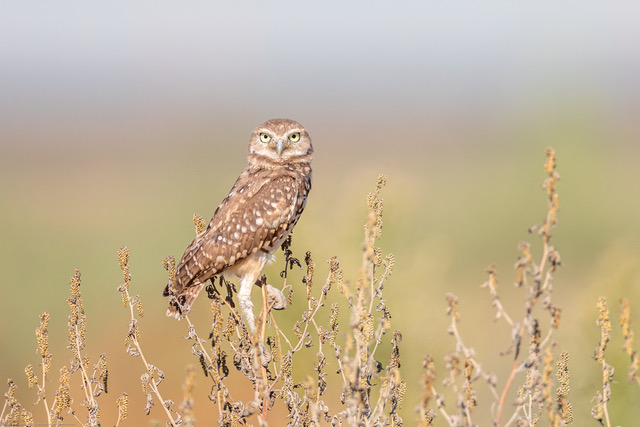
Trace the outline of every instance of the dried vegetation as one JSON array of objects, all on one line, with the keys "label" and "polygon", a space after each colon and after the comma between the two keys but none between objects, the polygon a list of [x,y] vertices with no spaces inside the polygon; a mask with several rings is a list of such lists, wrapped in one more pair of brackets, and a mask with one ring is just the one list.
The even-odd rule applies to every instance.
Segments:
[{"label": "dried vegetation", "polygon": [[[281,326],[266,292],[266,277],[261,277],[262,309],[257,319],[257,333],[250,334],[234,303],[235,285],[220,277],[211,281],[206,290],[210,300],[211,326],[207,329],[185,317],[186,338],[191,344],[194,364],[187,366],[181,398],[174,390],[163,390],[164,371],[152,363],[153,354],[145,355],[139,326],[144,314],[140,298],[132,293],[128,248],[119,249],[117,256],[124,280],[117,288],[130,318],[124,341],[126,353],[137,360],[142,389],[105,398],[108,388],[107,356],[103,353],[93,362],[85,354],[87,319],[80,290],[82,281],[78,269],[71,278],[68,321],[71,362],[60,369],[58,380],[51,378],[52,355],[49,349],[49,313],[42,313],[36,335],[40,363],[25,367],[26,385],[35,391],[35,404],[43,407],[47,418],[35,420],[31,406],[22,406],[15,397],[16,382],[10,378],[0,419],[1,425],[62,425],[70,422],[89,426],[126,424],[130,399],[146,400],[145,413],[163,413],[168,426],[196,425],[193,390],[195,382],[208,384],[210,404],[216,405],[219,425],[282,425],[270,415],[276,404],[286,408],[288,425],[403,425],[402,405],[413,405],[416,414],[408,424],[461,426],[492,425],[500,426],[569,425],[574,418],[570,397],[570,356],[554,338],[561,325],[562,310],[553,298],[554,275],[561,262],[559,251],[552,244],[552,231],[557,225],[559,202],[555,152],[548,148],[544,168],[547,211],[543,222],[529,230],[541,240],[539,253],[530,242],[520,242],[513,283],[522,293],[524,311],[502,305],[495,266],[488,267],[485,286],[497,320],[509,327],[502,342],[511,342],[500,354],[512,366],[506,379],[489,372],[458,328],[461,316],[456,295],[450,293],[445,297],[453,348],[444,358],[445,371],[437,372],[434,357],[424,357],[420,396],[406,397],[407,384],[401,370],[402,333],[391,328],[391,313],[382,294],[395,266],[393,254],[384,254],[377,244],[382,235],[382,190],[386,179],[381,176],[368,199],[369,214],[364,227],[361,268],[354,280],[346,280],[338,259],[329,258],[329,275],[319,287],[311,252],[298,259],[292,251],[290,238],[283,246],[285,264],[281,274],[281,289],[291,304],[294,298],[305,298],[306,306],[290,329]],[[603,425],[611,426],[607,404],[612,398],[611,385],[615,371],[605,356],[613,328],[605,298],[597,301],[597,323],[602,334],[593,356],[602,371],[602,388],[594,391],[592,416]],[[630,302],[621,300],[619,323],[624,339],[622,349],[629,358],[628,381],[640,386],[639,363],[630,316]],[[235,375],[254,392],[251,400],[239,399],[229,378]],[[117,405],[116,420],[101,421],[100,405]],[[474,411],[480,405],[491,406],[491,421],[477,419]],[[289,283],[288,272],[295,268],[305,269],[301,283]],[[175,257],[167,257],[163,264],[170,277],[175,274]],[[206,223],[199,215],[193,216],[197,233]],[[71,396],[71,381],[79,384],[80,395]],[[263,362],[265,348],[273,355],[266,367]],[[212,420],[199,420],[208,425]]]}]

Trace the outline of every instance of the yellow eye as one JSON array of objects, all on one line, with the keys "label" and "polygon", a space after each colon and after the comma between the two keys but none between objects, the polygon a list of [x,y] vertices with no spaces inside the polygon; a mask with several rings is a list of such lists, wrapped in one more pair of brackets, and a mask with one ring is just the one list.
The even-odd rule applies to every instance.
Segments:
[{"label": "yellow eye", "polygon": [[300,133],[296,133],[298,132],[294,133],[289,136],[289,140],[294,143],[299,141],[300,137]]},{"label": "yellow eye", "polygon": [[271,138],[268,134],[264,133],[261,133],[260,136],[260,140],[264,143],[265,143],[269,142]]}]

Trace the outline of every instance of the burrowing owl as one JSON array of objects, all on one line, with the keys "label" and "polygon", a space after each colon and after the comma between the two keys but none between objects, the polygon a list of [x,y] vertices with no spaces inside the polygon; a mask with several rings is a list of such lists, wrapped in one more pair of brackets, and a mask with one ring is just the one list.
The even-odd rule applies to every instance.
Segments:
[{"label": "burrowing owl", "polygon": [[[258,126],[251,135],[248,154],[248,165],[235,182],[229,194],[219,205],[205,230],[198,235],[186,249],[176,269],[175,279],[166,286],[163,295],[171,297],[166,315],[180,318],[189,310],[208,279],[218,275],[239,277],[238,300],[251,333],[256,332],[251,295],[252,288],[267,263],[289,234],[297,222],[306,204],[311,185],[313,148],[310,137],[304,127],[295,121],[284,119],[272,119]],[[282,293],[274,288],[268,287],[271,293],[279,293],[280,304],[285,304]]]}]

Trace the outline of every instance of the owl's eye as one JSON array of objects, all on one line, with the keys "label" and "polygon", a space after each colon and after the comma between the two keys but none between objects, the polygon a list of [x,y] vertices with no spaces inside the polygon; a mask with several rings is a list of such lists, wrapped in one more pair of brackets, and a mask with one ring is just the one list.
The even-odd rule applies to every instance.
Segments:
[{"label": "owl's eye", "polygon": [[260,140],[264,143],[265,143],[269,142],[271,138],[268,134],[264,133],[261,133],[260,136]]},{"label": "owl's eye", "polygon": [[300,137],[300,133],[296,133],[298,132],[294,133],[289,136],[289,140],[294,143],[299,141]]}]

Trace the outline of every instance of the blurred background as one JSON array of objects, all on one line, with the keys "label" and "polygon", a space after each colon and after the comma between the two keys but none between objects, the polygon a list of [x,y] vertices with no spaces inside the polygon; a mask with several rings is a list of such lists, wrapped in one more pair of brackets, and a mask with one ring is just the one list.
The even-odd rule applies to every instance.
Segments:
[{"label": "blurred background", "polygon": [[[69,277],[79,267],[88,322],[87,353],[94,363],[100,353],[107,353],[110,391],[100,403],[104,425],[116,423],[115,399],[125,390],[130,396],[129,426],[164,419],[158,406],[146,417],[139,379],[144,365],[123,352],[129,316],[116,289],[122,280],[115,253],[124,244],[131,249],[132,293],[140,295],[146,312],[140,328],[147,357],[165,372],[164,397],[180,402],[185,365],[194,362],[185,325],[165,317],[163,257],[180,254],[194,236],[192,213],[209,218],[244,166],[250,130],[267,119],[287,116],[308,128],[316,149],[313,189],[307,209],[294,233],[294,250],[301,258],[308,249],[316,262],[316,281],[323,283],[329,258],[338,255],[348,280],[357,279],[367,195],[381,172],[387,176],[382,250],[396,254],[396,268],[385,290],[394,328],[403,331],[402,367],[408,388],[402,413],[408,426],[414,424],[422,361],[427,352],[435,356],[441,380],[444,376],[443,355],[454,348],[447,331],[445,293],[454,292],[460,299],[461,331],[486,368],[497,373],[503,386],[512,358],[499,355],[510,346],[507,324],[493,322],[494,312],[483,284],[487,265],[496,264],[503,302],[521,317],[523,292],[512,287],[518,242],[529,239],[539,257],[540,241],[526,230],[544,219],[547,204],[542,190],[544,151],[548,145],[557,150],[561,212],[553,241],[564,260],[555,282],[555,304],[564,309],[555,352],[570,351],[571,395],[576,426],[590,422],[590,401],[600,387],[601,373],[592,356],[599,339],[596,299],[607,296],[615,329],[607,358],[617,368],[610,411],[613,423],[627,425],[640,419],[639,385],[626,383],[628,365],[617,323],[619,298],[630,298],[635,330],[640,333],[640,168],[640,46],[639,5],[588,2],[475,3],[377,2],[192,2],[188,6],[166,1],[74,3],[1,2],[0,7],[0,308],[0,378],[16,380],[20,400],[40,421],[44,415],[26,381],[23,367],[40,361],[34,333],[42,311],[51,313],[50,338],[53,360],[50,394],[57,384],[59,370],[72,356],[66,349]],[[207,398],[210,384],[201,374],[197,378],[195,415],[202,424],[217,418]],[[197,303],[193,318],[208,333],[210,315],[206,299]],[[488,417],[492,397],[478,384],[478,414]],[[294,306],[277,315],[295,320],[301,312]],[[234,396],[252,398],[241,378]],[[267,270],[271,284],[277,284],[280,263]],[[293,274],[302,300],[301,271]]]}]

